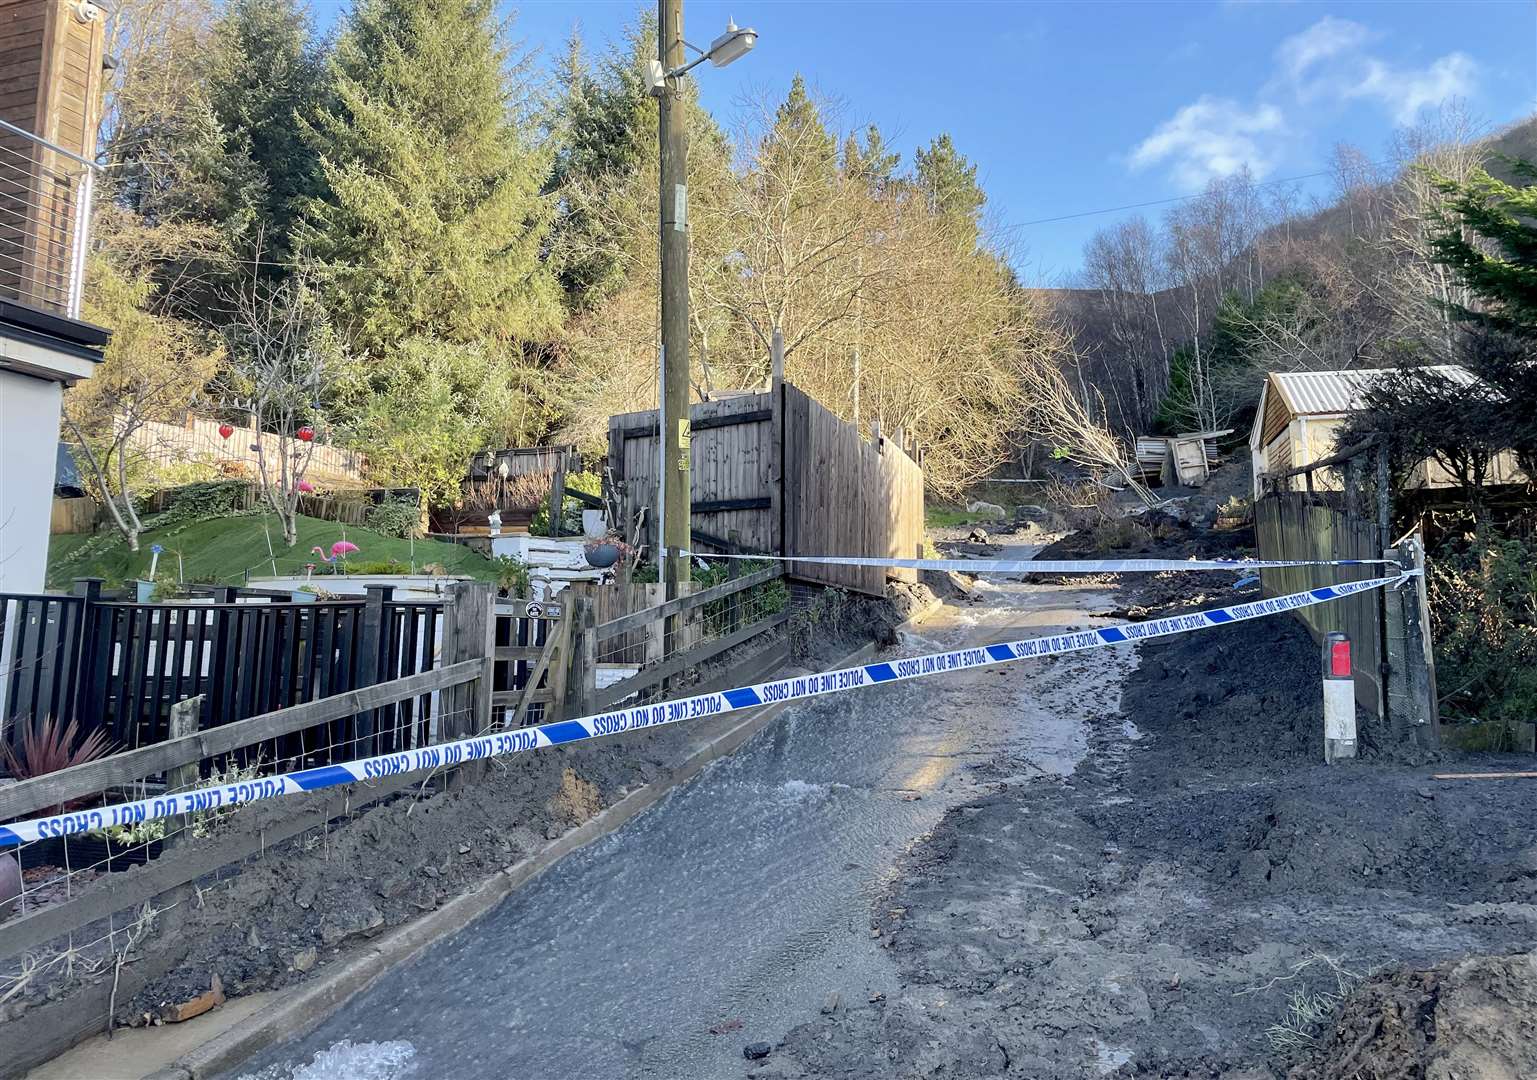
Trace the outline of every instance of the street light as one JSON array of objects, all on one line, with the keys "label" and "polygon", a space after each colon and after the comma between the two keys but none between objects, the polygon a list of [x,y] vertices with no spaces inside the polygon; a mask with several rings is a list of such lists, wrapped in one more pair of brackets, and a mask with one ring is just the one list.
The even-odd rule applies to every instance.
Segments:
[{"label": "street light", "polygon": [[667,80],[682,76],[707,59],[717,68],[722,68],[741,58],[755,46],[758,32],[751,28],[738,28],[732,19],[728,19],[727,31],[712,41],[708,51],[700,50],[684,40],[682,44],[700,54],[695,60],[669,70],[664,70],[661,59],[653,59],[648,62],[649,90],[655,97],[665,93]]},{"label": "street light", "polygon": [[[707,59],[716,67],[725,67],[750,51],[757,42],[757,31],[737,27],[733,20],[706,52],[686,43],[683,36],[682,0],[658,0],[658,58],[649,64],[649,83],[659,105],[660,301],[661,353],[660,359],[658,529],[661,575],[669,600],[677,596],[679,584],[689,578],[689,564],[685,553],[691,542],[689,388],[690,382],[688,299],[687,131],[683,102],[675,81]],[[700,55],[685,64],[685,46]]]}]

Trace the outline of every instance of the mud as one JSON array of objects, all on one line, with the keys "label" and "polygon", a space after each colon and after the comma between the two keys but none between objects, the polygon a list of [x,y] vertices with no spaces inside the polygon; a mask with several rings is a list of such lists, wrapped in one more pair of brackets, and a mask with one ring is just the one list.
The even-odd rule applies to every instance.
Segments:
[{"label": "mud", "polygon": [[[877,1000],[806,1018],[745,1073],[754,1077],[1204,1077],[1320,1079],[1342,1077],[1537,1077],[1516,1035],[1531,1032],[1530,957],[1537,934],[1537,801],[1520,783],[1437,783],[1427,765],[1384,752],[1350,765],[1323,766],[1317,648],[1297,621],[1280,616],[1143,644],[1114,709],[1084,703],[1090,753],[1066,778],[1043,771],[1029,754],[1003,754],[980,768],[990,793],[954,810],[914,848],[869,915],[897,962],[900,984]],[[1164,596],[1150,613],[1176,610],[1215,583],[1194,581],[1185,597]],[[1123,607],[1151,597],[1146,581],[1121,595]],[[1509,767],[1509,760],[1460,758],[1459,765]]]},{"label": "mud", "polygon": [[[535,853],[633,790],[656,779],[698,745],[741,719],[729,716],[581,746],[557,748],[490,762],[481,781],[446,791],[441,776],[368,808],[348,812],[343,795],[330,797],[336,813],[331,826],[267,848],[261,856],[156,900],[157,913],[124,958],[148,979],[143,988],[116,1001],[115,1025],[152,1024],[163,1008],[198,996],[216,974],[231,997],[293,985],[381,933],[468,891],[494,873]],[[904,588],[889,599],[839,596],[792,620],[784,633],[803,663],[820,667],[871,640],[889,640],[904,616],[932,599],[922,585]],[[41,967],[19,987],[8,979],[0,983],[9,992],[0,1003],[0,1022],[25,1023],[30,1009],[81,994],[112,974],[104,923],[78,934],[75,941],[104,939],[79,955],[86,962]],[[263,804],[229,819],[219,835],[192,842],[214,846],[239,834],[256,834],[295,807]],[[743,646],[714,665],[720,675],[750,646]],[[314,809],[320,795],[294,801]]]}]

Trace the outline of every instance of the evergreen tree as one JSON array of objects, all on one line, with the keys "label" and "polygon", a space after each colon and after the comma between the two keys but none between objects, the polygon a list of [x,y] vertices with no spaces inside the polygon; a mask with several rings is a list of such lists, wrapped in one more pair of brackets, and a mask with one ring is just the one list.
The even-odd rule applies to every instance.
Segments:
[{"label": "evergreen tree", "polygon": [[919,149],[916,156],[916,180],[933,213],[954,223],[959,235],[974,247],[980,235],[981,212],[987,198],[977,181],[977,166],[958,153],[949,134],[942,134],[924,149]]},{"label": "evergreen tree", "polygon": [[1510,163],[1515,176],[1528,182],[1519,186],[1499,180],[1480,168],[1464,183],[1436,177],[1435,184],[1448,199],[1446,209],[1438,215],[1439,230],[1431,240],[1436,260],[1452,268],[1484,306],[1482,312],[1459,308],[1458,316],[1525,337],[1537,337],[1537,163],[1517,160]]},{"label": "evergreen tree", "polygon": [[313,43],[308,17],[295,0],[233,0],[213,26],[208,92],[211,111],[223,137],[223,164],[216,205],[210,207],[211,217],[225,228],[237,253],[250,259],[260,249],[266,276],[285,276],[293,254],[292,233],[304,200],[320,193],[319,164],[300,127],[302,121],[312,118],[318,105],[322,71],[321,59]]},{"label": "evergreen tree", "polygon": [[850,133],[844,142],[842,168],[845,176],[865,185],[871,195],[880,195],[894,182],[895,174],[901,160],[901,154],[890,150],[878,128],[873,123],[867,128],[863,145],[855,134]]},{"label": "evergreen tree", "polygon": [[413,334],[467,343],[488,342],[512,351],[553,334],[559,322],[558,286],[541,259],[552,213],[541,193],[549,157],[533,145],[532,125],[518,115],[521,72],[512,64],[505,26],[496,20],[492,0],[361,0],[349,17],[329,65],[329,100],[309,129],[321,161],[327,193],[308,201],[299,239],[328,277],[327,299],[355,352],[375,358]]}]

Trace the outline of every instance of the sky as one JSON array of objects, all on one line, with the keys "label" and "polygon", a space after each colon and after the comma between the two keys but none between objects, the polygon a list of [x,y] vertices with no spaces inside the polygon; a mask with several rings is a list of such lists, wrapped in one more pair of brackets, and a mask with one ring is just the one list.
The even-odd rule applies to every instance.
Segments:
[{"label": "sky", "polygon": [[[1333,3],[1216,0],[1210,3],[882,2],[875,0],[685,0],[685,37],[703,47],[733,19],[761,35],[754,51],[726,69],[695,68],[703,102],[727,129],[751,100],[784,93],[796,72],[841,107],[843,127],[876,123],[911,163],[913,150],[945,131],[977,167],[988,198],[989,220],[1027,284],[1064,284],[1077,271],[1087,237],[1126,214],[1096,211],[1192,195],[1210,179],[1246,164],[1261,181],[1276,182],[1326,171],[1332,146],[1345,141],[1384,161],[1393,129],[1445,101],[1458,100],[1491,131],[1537,112],[1537,4],[1530,0]],[[575,23],[591,49],[616,39],[640,7],[630,0],[516,0],[514,34],[548,63],[559,57]],[[1328,179],[1301,181],[1305,196],[1328,191]],[[1150,206],[1139,212],[1156,217],[1168,207]]]}]

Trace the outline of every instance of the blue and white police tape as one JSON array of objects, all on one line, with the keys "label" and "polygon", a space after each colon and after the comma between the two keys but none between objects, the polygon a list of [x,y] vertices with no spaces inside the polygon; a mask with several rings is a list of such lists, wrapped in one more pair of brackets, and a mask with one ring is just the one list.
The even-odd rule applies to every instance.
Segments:
[{"label": "blue and white police tape", "polygon": [[1311,561],[1244,560],[1171,560],[1149,559],[1114,560],[1014,560],[992,559],[917,559],[841,556],[785,556],[762,554],[727,554],[684,550],[679,553],[687,558],[791,562],[949,571],[971,574],[988,573],[1050,573],[1073,574],[1161,572],[1174,571],[1243,571],[1267,569],[1342,566],[1400,565],[1391,559]]},{"label": "blue and white police tape", "polygon": [[334,786],[428,770],[645,729],[767,705],[793,701],[885,683],[1173,635],[1294,610],[1378,588],[1398,585],[1421,572],[1413,569],[1394,576],[1326,586],[1283,596],[1142,622],[1084,630],[851,667],[519,729],[299,771],[91,809],[15,822],[0,828],[0,848],[43,839],[316,791]]}]

